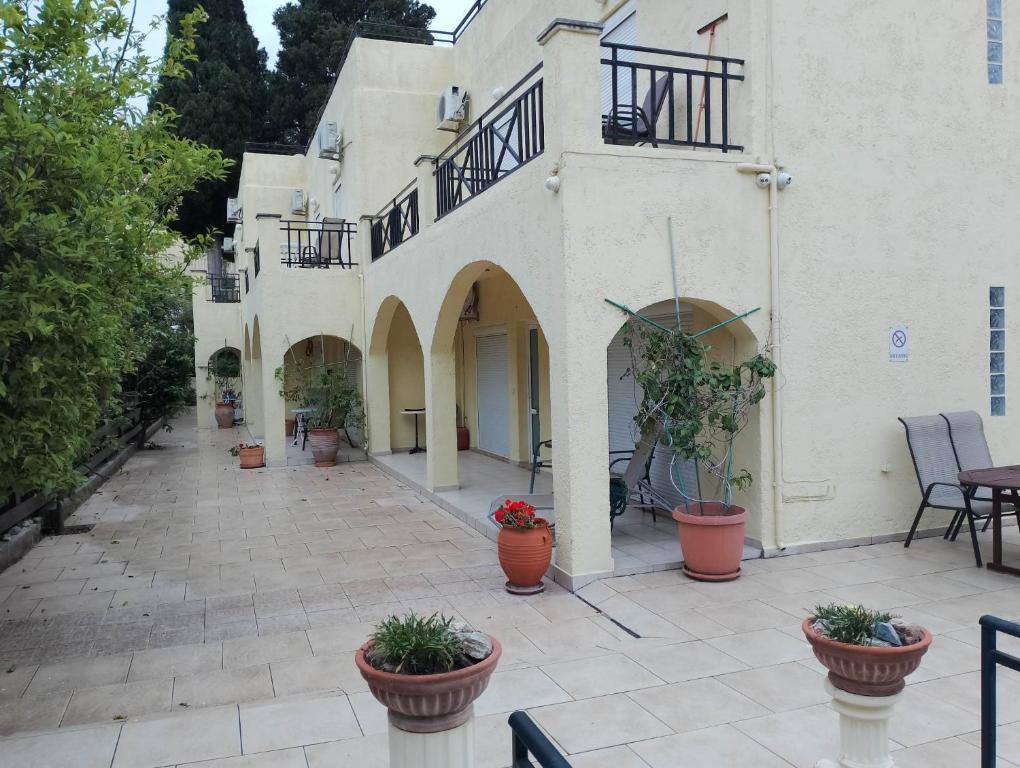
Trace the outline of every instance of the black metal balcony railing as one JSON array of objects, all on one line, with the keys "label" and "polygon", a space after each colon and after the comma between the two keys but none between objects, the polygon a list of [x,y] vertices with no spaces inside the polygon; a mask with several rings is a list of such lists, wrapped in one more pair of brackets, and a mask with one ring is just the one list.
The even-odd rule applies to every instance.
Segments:
[{"label": "black metal balcony railing", "polygon": [[222,274],[209,276],[211,291],[211,301],[215,303],[236,303],[240,301],[240,293],[239,276],[235,274]]},{"label": "black metal balcony railing", "polygon": [[280,229],[285,233],[284,257],[280,262],[290,268],[325,268],[336,267],[346,269],[358,265],[353,256],[353,239],[356,226],[343,220],[311,222],[284,220]]},{"label": "black metal balcony railing", "polygon": [[542,67],[541,63],[535,67],[454,141],[436,160],[437,220],[542,154],[544,147],[543,79],[529,83]]},{"label": "black metal balcony railing", "polygon": [[997,763],[997,668],[1003,666],[1015,672],[1020,672],[1020,658],[997,648],[997,639],[998,633],[1014,638],[1020,638],[1020,624],[989,615],[983,615],[979,620],[981,631],[981,749],[980,768],[994,768]]},{"label": "black metal balcony railing", "polygon": [[[371,252],[373,262],[419,232],[419,213],[418,192],[417,185],[407,191],[414,181],[403,189],[394,200],[375,217],[371,226]],[[406,191],[406,195],[399,197]]]},{"label": "black metal balcony railing", "polygon": [[743,146],[732,143],[730,133],[729,90],[732,82],[744,80],[743,75],[734,73],[732,69],[745,63],[739,59],[603,42],[603,105],[602,126],[604,141],[614,144],[658,144],[742,152]]}]

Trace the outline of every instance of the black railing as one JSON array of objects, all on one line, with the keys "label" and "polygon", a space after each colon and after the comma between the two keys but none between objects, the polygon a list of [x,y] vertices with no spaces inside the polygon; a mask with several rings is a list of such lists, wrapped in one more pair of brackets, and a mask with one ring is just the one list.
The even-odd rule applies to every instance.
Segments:
[{"label": "black railing", "polygon": [[355,225],[342,220],[313,222],[283,220],[281,230],[285,233],[286,241],[282,247],[284,255],[280,262],[288,267],[307,268],[324,268],[337,267],[345,269],[358,265],[353,256],[353,239],[355,231]]},{"label": "black railing", "polygon": [[240,301],[240,296],[239,277],[235,274],[224,274],[222,275],[213,275],[209,277],[211,289],[211,301],[215,303],[236,303]]},{"label": "black railing", "polygon": [[306,149],[300,145],[276,143],[267,143],[245,142],[244,147],[244,152],[249,153],[271,154],[282,155],[303,155]]},{"label": "black railing", "polygon": [[541,768],[571,768],[570,764],[559,752],[528,715],[522,711],[516,711],[510,715],[508,722],[512,730],[512,768],[536,768],[529,757],[533,755]]},{"label": "black railing", "polygon": [[603,103],[602,128],[604,141],[614,144],[658,144],[729,151],[743,151],[743,146],[732,143],[730,131],[729,92],[731,82],[744,80],[743,75],[734,73],[734,68],[743,67],[744,61],[739,59],[603,42]]},{"label": "black railing", "polygon": [[245,294],[248,294],[250,291],[250,287],[248,271],[246,268],[244,271],[244,278]]},{"label": "black railing", "polygon": [[413,186],[406,195],[400,197],[408,187],[404,188],[386,209],[385,208],[375,217],[371,226],[371,252],[373,262],[419,232],[419,210],[417,186]]},{"label": "black railing", "polygon": [[527,85],[542,68],[541,62],[456,139],[436,159],[437,220],[539,156],[544,150],[543,80],[539,79]]},{"label": "black railing", "polygon": [[260,272],[260,251],[258,241],[254,248],[253,254],[254,270],[254,276],[257,277]]},{"label": "black railing", "polygon": [[996,684],[998,665],[1020,672],[1020,658],[997,649],[997,634],[1001,632],[1012,637],[1020,637],[1020,624],[989,615],[980,617],[981,638],[981,768],[994,768],[996,764],[997,732],[997,689]]}]

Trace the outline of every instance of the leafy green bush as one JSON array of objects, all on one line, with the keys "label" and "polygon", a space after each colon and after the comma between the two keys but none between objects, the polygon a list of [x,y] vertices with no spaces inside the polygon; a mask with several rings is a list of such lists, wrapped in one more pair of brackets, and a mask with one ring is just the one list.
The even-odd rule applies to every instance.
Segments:
[{"label": "leafy green bush", "polygon": [[[125,0],[49,0],[31,4],[26,0],[0,0],[0,405],[0,496],[69,490],[82,481],[74,469],[78,459],[89,452],[92,432],[129,375],[137,372],[151,411],[165,395],[157,370],[178,377],[186,333],[165,337],[170,296],[179,296],[185,281],[180,264],[197,252],[192,244],[180,244],[169,228],[183,194],[205,180],[222,178],[228,167],[219,153],[173,135],[174,114],[166,109],[140,110],[160,74],[182,77],[185,63],[194,58],[192,38],[205,13],[199,10],[182,20],[180,38],[170,41],[163,62],[152,62],[142,51],[143,36],[132,27]],[[187,379],[173,379],[171,398],[182,396]],[[180,258],[165,258],[173,246]],[[160,343],[166,348],[149,357]]]},{"label": "leafy green bush", "polygon": [[827,606],[818,605],[814,610],[814,618],[824,629],[824,635],[831,640],[848,644],[867,646],[872,644],[875,625],[889,622],[893,618],[890,613],[866,609],[859,605],[833,603]]},{"label": "leafy green bush", "polygon": [[400,674],[421,675],[449,672],[458,666],[467,666],[463,640],[451,630],[452,619],[434,614],[427,618],[419,616],[412,612],[404,616],[391,616],[380,623],[372,636],[373,645],[367,654],[367,660],[376,668]]}]

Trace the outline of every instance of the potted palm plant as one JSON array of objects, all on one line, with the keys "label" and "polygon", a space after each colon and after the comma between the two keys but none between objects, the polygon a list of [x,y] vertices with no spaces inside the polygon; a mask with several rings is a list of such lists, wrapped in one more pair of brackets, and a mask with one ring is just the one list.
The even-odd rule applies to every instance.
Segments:
[{"label": "potted palm plant", "polygon": [[534,506],[522,500],[506,499],[493,515],[495,521],[500,527],[497,544],[500,565],[507,577],[506,590],[513,594],[535,594],[544,591],[543,578],[551,562],[553,538],[548,522],[544,519],[536,516]]},{"label": "potted palm plant", "polygon": [[636,419],[641,436],[628,469],[644,466],[657,442],[664,442],[683,461],[695,462],[709,469],[720,483],[722,499],[704,500],[698,489],[685,488],[676,461],[672,466],[674,481],[686,502],[673,511],[684,560],[683,571],[697,580],[720,581],[739,577],[747,511],[731,502],[732,489],[748,488],[753,480],[747,469],[733,471],[733,441],[746,425],[752,411],[766,395],[765,381],[775,375],[776,367],[766,349],[741,362],[726,364],[711,359],[711,348],[700,340],[707,330],[695,335],[669,329],[636,316],[630,323],[631,332],[626,342],[631,347],[633,360],[630,372],[642,394]]},{"label": "potted palm plant", "polygon": [[500,642],[489,635],[462,627],[455,627],[451,619],[434,614],[426,618],[412,613],[402,616],[391,616],[378,625],[369,641],[356,652],[355,661],[373,696],[389,710],[389,722],[397,729],[413,733],[436,733],[456,728],[471,718],[473,701],[485,690],[501,654]]}]

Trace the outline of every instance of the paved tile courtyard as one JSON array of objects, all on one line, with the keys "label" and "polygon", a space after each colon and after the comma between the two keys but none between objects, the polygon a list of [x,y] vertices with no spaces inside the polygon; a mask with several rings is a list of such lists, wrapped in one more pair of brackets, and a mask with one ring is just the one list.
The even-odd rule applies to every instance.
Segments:
[{"label": "paved tile courtyard", "polygon": [[[800,619],[816,602],[849,601],[890,608],[937,634],[890,727],[899,768],[964,768],[978,765],[979,667],[977,618],[984,613],[1020,618],[1020,581],[974,568],[967,543],[925,539],[906,550],[896,543],[744,562],[745,577],[727,584],[698,584],[671,570],[603,580],[572,595],[554,586],[538,597],[513,597],[504,592],[493,543],[365,461],[325,470],[297,467],[241,472],[225,449],[240,438],[233,430],[198,434],[187,417],[158,439],[164,449],[140,452],[68,521],[96,526],[88,533],[47,538],[0,578],[0,766],[49,768],[155,768],[198,764],[210,768],[375,768],[386,765],[385,712],[374,702],[353,666],[353,652],[383,615],[410,609],[456,616],[499,637],[505,653],[491,687],[476,704],[478,768],[502,768],[511,762],[507,713],[526,708],[578,768],[810,767],[822,756],[835,756],[838,722],[822,688],[822,672],[800,634]],[[1001,766],[1020,766],[1020,677],[1004,672],[1000,682]],[[1020,560],[1020,539],[1012,528],[1006,557]]]}]

